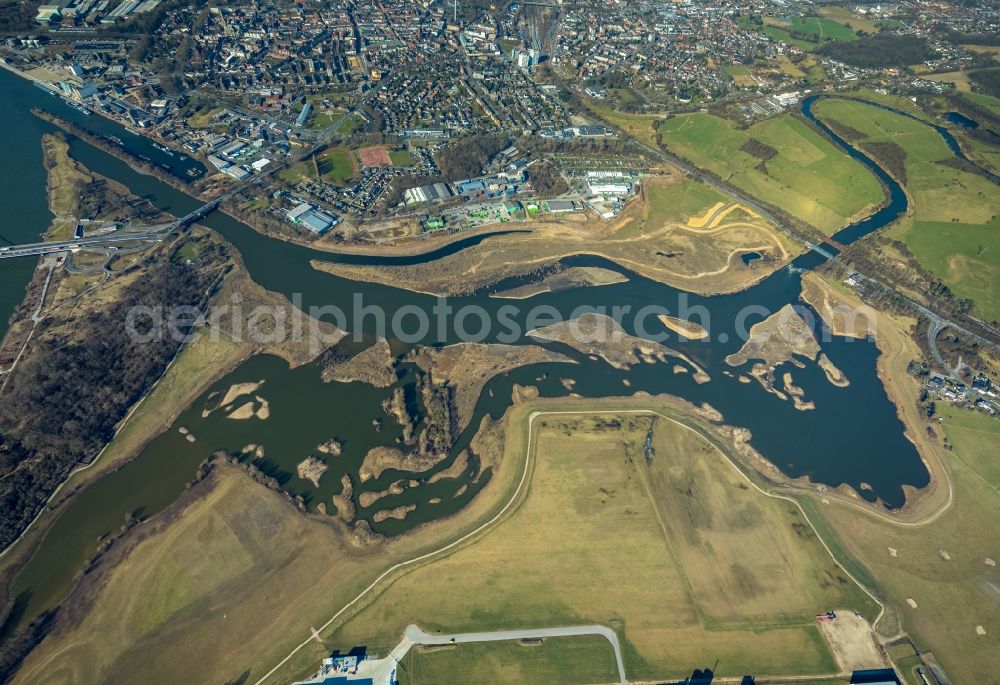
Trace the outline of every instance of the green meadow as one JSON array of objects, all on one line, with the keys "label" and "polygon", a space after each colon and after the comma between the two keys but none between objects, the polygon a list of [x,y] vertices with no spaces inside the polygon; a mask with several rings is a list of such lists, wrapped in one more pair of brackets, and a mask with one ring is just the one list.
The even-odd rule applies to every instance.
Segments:
[{"label": "green meadow", "polygon": [[[743,190],[830,234],[846,225],[850,220],[883,200],[884,193],[877,179],[860,164],[841,152],[803,121],[789,114],[758,123],[746,130],[739,130],[726,120],[707,113],[694,113],[671,118],[660,127],[663,144],[696,165],[713,172]],[[745,150],[752,139],[760,150],[773,149],[774,156],[766,160]]]},{"label": "green meadow", "polygon": [[917,121],[861,103],[838,100],[824,100],[817,104],[816,111],[822,118],[835,120],[868,135],[867,141],[896,143],[905,153],[906,189],[912,199],[911,214],[890,231],[905,243],[922,265],[951,288],[958,297],[973,299],[979,317],[992,321],[1000,320],[1000,197],[995,184],[978,175],[941,164],[954,158],[944,140],[931,128]]}]

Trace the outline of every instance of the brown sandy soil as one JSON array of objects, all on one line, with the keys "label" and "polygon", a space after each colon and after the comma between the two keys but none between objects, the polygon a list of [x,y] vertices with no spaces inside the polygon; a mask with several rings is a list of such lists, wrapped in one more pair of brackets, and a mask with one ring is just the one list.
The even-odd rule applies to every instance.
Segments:
[{"label": "brown sandy soil", "polygon": [[386,509],[375,512],[372,518],[374,522],[378,523],[390,519],[404,520],[409,513],[417,508],[415,504],[410,504],[408,505],[404,505],[391,509]]},{"label": "brown sandy soil", "polygon": [[336,508],[338,517],[345,523],[349,523],[354,520],[356,512],[352,499],[353,493],[353,483],[349,474],[344,474],[341,479],[342,487],[341,494],[332,496],[332,502]]},{"label": "brown sandy soil", "polygon": [[325,382],[335,381],[348,383],[356,381],[361,381],[377,387],[388,387],[396,381],[395,360],[388,343],[385,339],[380,339],[370,347],[364,350],[345,362],[326,366],[323,370],[322,377]]},{"label": "brown sandy soil", "polygon": [[[284,295],[266,290],[251,280],[240,264],[239,270],[227,277],[216,299],[207,327],[214,335],[252,344],[255,353],[273,354],[281,357],[294,367],[310,362],[325,350],[342,339],[345,333],[328,322],[320,322],[293,306]],[[235,311],[240,313],[240,319],[233,318]]]},{"label": "brown sandy soil", "polygon": [[526,299],[542,293],[551,292],[557,292],[577,287],[610,285],[628,281],[627,277],[615,271],[598,267],[571,267],[545,276],[542,280],[515,288],[492,294],[491,297],[510,299]]},{"label": "brown sandy soil", "polygon": [[254,403],[251,401],[243,404],[228,414],[226,418],[236,420],[246,420],[255,416],[255,410]]},{"label": "brown sandy soil", "polygon": [[371,479],[378,479],[385,470],[392,469],[413,473],[419,473],[430,469],[447,457],[447,454],[422,456],[416,453],[407,454],[396,448],[379,446],[370,450],[366,455],[359,470],[359,479],[363,483]]},{"label": "brown sandy soil", "polygon": [[851,672],[855,670],[883,668],[888,665],[877,644],[871,628],[866,620],[857,616],[851,610],[836,610],[837,620],[818,622],[819,629],[828,642],[842,672]]},{"label": "brown sandy soil", "polygon": [[825,374],[830,383],[838,387],[848,387],[851,383],[846,376],[825,354],[821,352],[818,358],[818,364]]},{"label": "brown sandy soil", "polygon": [[[650,208],[642,196],[634,200],[618,218],[611,223],[593,219],[584,223],[547,218],[523,224],[530,232],[495,236],[455,254],[422,264],[407,266],[364,266],[328,263],[316,258],[311,265],[321,271],[360,281],[385,283],[417,292],[451,295],[469,292],[511,276],[527,274],[570,255],[591,254],[604,257],[649,278],[689,291],[707,294],[739,291],[762,279],[787,262],[799,249],[760,217],[747,218],[743,213],[738,219],[724,221],[712,229],[692,229],[680,220],[667,220],[657,225],[649,225]],[[740,255],[749,250],[778,256],[765,268],[750,268],[743,264]],[[672,179],[657,179],[651,182],[669,184]]]},{"label": "brown sandy soil", "polygon": [[815,409],[815,403],[804,398],[805,394],[804,389],[794,384],[793,375],[789,372],[785,372],[782,377],[784,390],[791,396],[795,409],[802,411],[812,410]]},{"label": "brown sandy soil", "polygon": [[666,315],[659,315],[657,318],[669,329],[690,340],[698,340],[705,339],[709,334],[707,330],[699,324],[683,319]]},{"label": "brown sandy soil", "polygon": [[456,458],[452,465],[445,469],[431,476],[428,482],[432,484],[444,479],[453,479],[458,477],[467,470],[469,463],[468,452],[463,450]]},{"label": "brown sandy soil", "polygon": [[360,506],[364,508],[368,508],[380,499],[392,495],[398,495],[403,493],[405,489],[403,484],[407,482],[403,478],[394,482],[387,488],[380,491],[367,491],[360,493],[358,498]]},{"label": "brown sandy soil", "polygon": [[301,479],[310,481],[314,486],[318,488],[320,479],[329,467],[326,463],[314,457],[309,456],[297,465],[296,470],[297,476]]},{"label": "brown sandy soil", "polygon": [[686,356],[659,343],[630,335],[612,318],[601,314],[589,312],[576,319],[561,322],[529,331],[528,335],[537,339],[557,341],[570,346],[585,354],[599,356],[616,368],[627,369],[641,361],[646,363],[665,362],[668,356],[678,357],[693,365],[697,373],[705,373]]},{"label": "brown sandy soil", "polygon": [[834,335],[863,339],[874,335],[874,326],[877,316],[876,310],[856,299],[852,299],[825,284],[815,272],[803,274],[801,298],[815,309],[827,324]]},{"label": "brown sandy soil", "polygon": [[249,382],[233,384],[228,389],[220,402],[219,406],[227,406],[243,395],[248,395],[254,393],[264,385],[265,381],[263,379],[256,382]]},{"label": "brown sandy soil", "polygon": [[545,362],[557,362],[574,363],[570,358],[539,346],[467,343],[459,343],[442,348],[421,347],[411,354],[411,360],[416,362],[420,368],[429,373],[433,383],[448,385],[454,389],[453,400],[459,426],[464,427],[471,418],[483,387],[492,378],[523,366]]},{"label": "brown sandy soil", "polygon": [[754,324],[750,329],[749,338],[737,353],[728,355],[725,360],[729,366],[739,366],[751,359],[759,359],[772,369],[779,364],[790,361],[801,367],[802,363],[794,359],[796,354],[814,360],[821,349],[807,324],[794,310],[789,304],[763,321]]},{"label": "brown sandy soil", "polygon": [[317,450],[322,453],[334,456],[339,456],[342,452],[342,446],[340,442],[335,439],[331,439],[317,446]]}]

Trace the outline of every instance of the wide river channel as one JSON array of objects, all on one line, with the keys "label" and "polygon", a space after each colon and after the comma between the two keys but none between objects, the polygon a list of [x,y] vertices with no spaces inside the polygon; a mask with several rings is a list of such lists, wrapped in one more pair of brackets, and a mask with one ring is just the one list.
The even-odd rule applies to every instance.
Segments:
[{"label": "wide river channel", "polygon": [[[824,335],[821,349],[850,380],[849,387],[835,387],[815,363],[778,368],[790,372],[816,409],[802,412],[754,384],[736,380],[749,366],[733,370],[722,360],[742,346],[741,331],[800,298],[800,272],[822,262],[820,255],[808,253],[750,289],[737,294],[709,297],[686,294],[600,259],[579,257],[566,262],[615,269],[629,278],[625,283],[542,294],[522,302],[522,310],[545,304],[566,319],[581,307],[665,306],[676,312],[681,299],[709,314],[711,336],[702,342],[672,338],[664,344],[689,356],[706,370],[712,381],[698,385],[689,373],[674,373],[677,360],[622,369],[556,345],[577,363],[532,365],[490,380],[480,398],[472,421],[459,438],[451,457],[430,471],[413,477],[422,484],[381,500],[372,509],[417,504],[404,521],[391,518],[373,525],[376,531],[391,535],[461,508],[490,478],[473,463],[462,478],[425,483],[432,474],[446,467],[467,444],[484,413],[498,418],[509,404],[513,384],[535,385],[543,396],[567,395],[564,379],[575,381],[572,391],[586,397],[621,396],[641,391],[672,394],[719,410],[728,424],[750,429],[753,446],[791,477],[803,476],[832,487],[849,484],[867,499],[897,508],[905,502],[903,486],[924,487],[929,476],[876,374],[877,349],[872,342]],[[87,488],[62,513],[14,584],[27,619],[60,602],[104,535],[117,530],[130,512],[150,517],[177,499],[203,459],[220,448],[234,453],[251,443],[264,446],[266,456],[260,466],[314,508],[340,492],[342,474],[355,475],[366,452],[375,445],[393,445],[400,428],[387,417],[380,404],[393,392],[358,383],[323,383],[317,364],[291,369],[281,359],[261,355],[245,362],[210,389],[130,463]],[[0,238],[15,243],[34,241],[49,223],[39,135],[55,129],[28,111],[39,106],[97,132],[121,138],[126,146],[160,164],[178,164],[113,122],[82,114],[18,77],[0,70],[0,125],[8,134],[8,155],[0,170],[4,211],[0,217]],[[220,212],[199,222],[219,232],[239,250],[253,279],[268,289],[299,298],[303,307],[333,304],[349,310],[356,295],[390,315],[405,306],[430,312],[437,299],[384,285],[353,282],[311,269],[310,259],[392,264],[415,260],[344,258],[266,237]],[[113,156],[74,139],[70,153],[91,170],[120,182],[166,211],[181,216],[202,203],[158,180],[138,173]],[[202,417],[210,395],[239,382],[265,380],[258,393],[268,401],[271,412],[266,420],[229,421],[218,412]],[[889,223],[906,210],[906,194],[881,167],[827,130],[837,144],[877,175],[889,191],[889,202],[872,216],[840,231],[835,238],[846,244]],[[7,317],[21,299],[35,260],[0,261],[0,312]],[[343,454],[331,461],[318,489],[295,475],[295,465],[332,437],[343,443]],[[448,299],[454,310],[474,304],[494,320],[499,308],[512,302],[481,293]],[[381,490],[407,474],[391,470],[361,486],[355,477],[355,501],[362,490]],[[412,370],[405,367],[400,380],[412,409],[419,414]],[[450,328],[435,344],[459,341]],[[628,333],[641,334],[628,316],[622,321]],[[191,443],[177,430],[184,425],[198,438]],[[370,519],[374,512],[358,506],[358,518]],[[411,346],[392,340],[394,351],[402,353]],[[813,120],[810,98],[803,105],[803,113]],[[656,320],[646,321],[646,330],[653,332]],[[523,327],[523,313],[512,316]],[[480,328],[475,317],[468,328]]]}]

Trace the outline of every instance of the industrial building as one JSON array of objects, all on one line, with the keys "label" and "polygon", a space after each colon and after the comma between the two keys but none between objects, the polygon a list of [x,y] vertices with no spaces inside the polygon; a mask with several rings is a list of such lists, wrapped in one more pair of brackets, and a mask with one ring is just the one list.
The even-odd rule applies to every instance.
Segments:
[{"label": "industrial building", "polygon": [[431,185],[408,189],[404,193],[404,202],[409,205],[438,200],[442,201],[451,198],[453,194],[447,184],[443,183],[436,183]]},{"label": "industrial building", "polygon": [[304,226],[315,233],[321,235],[337,224],[340,219],[322,210],[318,210],[308,203],[303,202],[287,212],[286,215],[289,221],[295,224]]}]

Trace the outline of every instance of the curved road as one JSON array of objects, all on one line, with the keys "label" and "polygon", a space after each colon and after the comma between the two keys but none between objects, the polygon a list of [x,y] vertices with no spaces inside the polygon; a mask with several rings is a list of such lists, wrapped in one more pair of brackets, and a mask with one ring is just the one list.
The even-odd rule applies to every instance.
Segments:
[{"label": "curved road", "polygon": [[621,685],[627,685],[624,663],[617,634],[610,628],[596,624],[588,625],[533,629],[527,629],[448,634],[429,634],[415,625],[408,625],[404,632],[404,639],[393,651],[391,655],[396,661],[401,660],[413,645],[435,646],[453,644],[551,638],[596,635],[603,637],[610,642],[614,651]]},{"label": "curved road", "polygon": [[[654,410],[645,409],[606,408],[596,406],[588,409],[572,410],[534,411],[529,416],[524,466],[515,491],[499,511],[491,518],[473,530],[440,548],[398,563],[385,570],[355,597],[343,606],[307,638],[293,649],[273,667],[256,681],[254,685],[261,685],[270,679],[298,653],[307,646],[384,581],[397,572],[433,559],[489,531],[497,523],[518,504],[528,483],[534,454],[532,447],[536,421],[539,417],[559,415],[589,415],[605,413],[657,416],[676,425],[701,435],[696,429]],[[598,625],[443,635],[428,635],[415,626],[408,626],[403,641],[392,651],[391,656],[401,658],[413,644],[449,644],[452,637],[457,642],[476,642],[558,636],[599,634],[612,642],[623,683],[627,683],[617,635],[609,629]],[[817,529],[800,503],[793,497],[764,489],[750,478],[723,450],[710,441],[739,476],[757,491],[767,497],[787,501],[796,507],[812,529],[820,543],[837,567],[867,595],[879,608],[879,613],[871,623],[873,636],[878,637],[874,629],[885,614],[885,604],[841,563]],[[926,522],[930,522],[950,507],[951,498],[949,493],[949,500],[940,511],[930,515]],[[886,517],[888,521],[902,525],[920,525],[911,523],[896,522]],[[881,642],[888,642],[905,634],[901,633]],[[432,640],[432,642],[421,642],[410,637]],[[388,660],[388,665],[396,664],[396,660]]]}]

